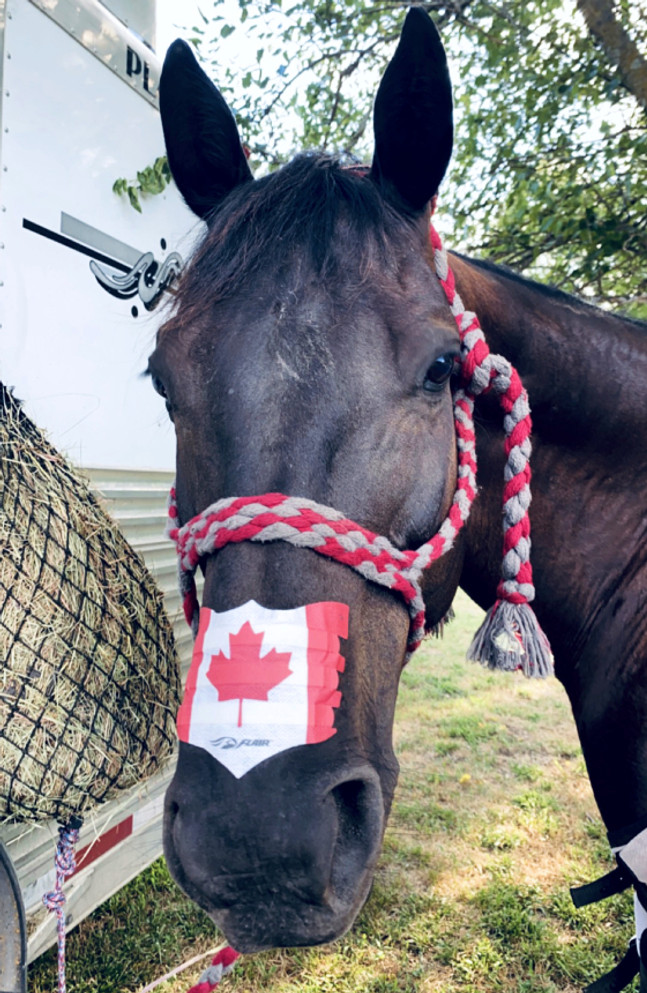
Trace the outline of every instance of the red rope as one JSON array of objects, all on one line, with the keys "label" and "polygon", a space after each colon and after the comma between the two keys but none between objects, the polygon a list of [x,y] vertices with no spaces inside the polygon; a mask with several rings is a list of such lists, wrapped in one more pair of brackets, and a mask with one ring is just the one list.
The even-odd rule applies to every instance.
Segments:
[{"label": "red rope", "polygon": [[198,982],[188,990],[188,993],[211,993],[219,984],[222,978],[232,970],[236,961],[239,957],[240,953],[236,952],[231,946],[227,946],[216,953],[212,960],[211,964],[203,973]]}]

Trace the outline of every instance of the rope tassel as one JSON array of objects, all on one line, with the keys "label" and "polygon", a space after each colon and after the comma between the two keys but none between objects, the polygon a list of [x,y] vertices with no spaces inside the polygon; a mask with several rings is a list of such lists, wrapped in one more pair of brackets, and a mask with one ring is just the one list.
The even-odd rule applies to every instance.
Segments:
[{"label": "rope tassel", "polygon": [[517,604],[504,600],[497,600],[487,613],[468,650],[467,657],[491,668],[506,671],[522,670],[525,676],[545,677],[553,674],[553,664],[549,643],[538,623],[533,610],[527,602]]}]

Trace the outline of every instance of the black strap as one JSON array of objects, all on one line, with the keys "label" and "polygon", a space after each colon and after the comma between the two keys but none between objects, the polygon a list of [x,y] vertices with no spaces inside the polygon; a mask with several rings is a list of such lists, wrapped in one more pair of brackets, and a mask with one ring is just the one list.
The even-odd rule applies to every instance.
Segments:
[{"label": "black strap", "polygon": [[576,887],[571,888],[570,892],[573,903],[578,908],[600,901],[625,890],[632,882],[632,877],[627,871],[618,866],[605,875],[589,883]]},{"label": "black strap", "polygon": [[620,993],[633,979],[639,973],[640,963],[635,939],[632,939],[627,952],[624,957],[613,969],[585,988],[584,993]]}]

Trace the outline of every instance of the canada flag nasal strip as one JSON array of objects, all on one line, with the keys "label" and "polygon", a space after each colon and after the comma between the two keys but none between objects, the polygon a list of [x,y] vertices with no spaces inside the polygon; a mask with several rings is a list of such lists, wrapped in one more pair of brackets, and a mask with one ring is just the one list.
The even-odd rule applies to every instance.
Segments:
[{"label": "canada flag nasal strip", "polygon": [[334,714],[340,703],[339,676],[346,664],[340,652],[340,638],[348,637],[349,606],[338,602],[321,602],[287,610],[268,610],[252,600],[234,609],[219,613],[203,606],[184,698],[178,713],[177,727],[180,740],[205,749],[238,779],[261,761],[291,747],[322,742],[335,735]]}]

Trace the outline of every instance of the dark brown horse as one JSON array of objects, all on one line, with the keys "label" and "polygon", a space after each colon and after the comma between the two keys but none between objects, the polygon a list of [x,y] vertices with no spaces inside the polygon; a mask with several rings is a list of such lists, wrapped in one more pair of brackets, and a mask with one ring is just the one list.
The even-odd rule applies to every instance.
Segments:
[{"label": "dark brown horse", "polygon": [[[363,174],[322,156],[301,156],[275,174],[253,181],[232,116],[218,93],[180,41],[169,50],[161,82],[161,108],[171,170],[189,206],[208,223],[207,233],[182,281],[176,311],[161,331],[149,365],[155,386],[165,398],[177,432],[177,506],[183,523],[220,498],[280,492],[331,506],[404,549],[417,547],[437,530],[455,490],[456,456],[450,377],[459,348],[456,325],[429,259],[429,206],[451,157],[452,92],[442,46],[427,14],[413,8],[376,98],[374,165]],[[227,669],[227,644],[211,633],[230,617],[235,638],[252,632],[243,651],[256,653],[254,617],[296,617],[303,605],[334,604],[337,627],[325,636],[345,660],[327,731],[262,759],[271,735],[233,736],[213,725],[206,748],[195,745],[189,715],[166,805],[165,846],[170,870],[189,895],[206,909],[238,950],[326,942],[349,928],[368,893],[399,769],[391,745],[393,713],[410,623],[400,598],[336,562],[278,541],[229,545],[204,561],[203,619],[195,653],[209,661],[213,685]],[[529,392],[534,416],[533,545],[538,615],[552,643],[558,676],[569,694],[596,799],[613,844],[622,845],[647,827],[646,750],[647,684],[640,677],[647,629],[645,547],[647,337],[644,328],[489,265],[454,256],[452,262],[463,301],[478,313],[491,348],[516,363]],[[493,602],[500,569],[503,436],[499,409],[485,397],[477,405],[480,492],[468,524],[451,552],[428,568],[422,585],[428,626],[444,618],[459,582],[483,607]],[[240,726],[262,692],[230,687],[219,698],[231,700]],[[281,638],[270,657],[274,683],[281,680]],[[246,767],[224,762],[225,749],[252,755]],[[201,685],[197,674],[186,692],[197,700]],[[636,877],[647,879],[636,860],[629,860]]]}]

